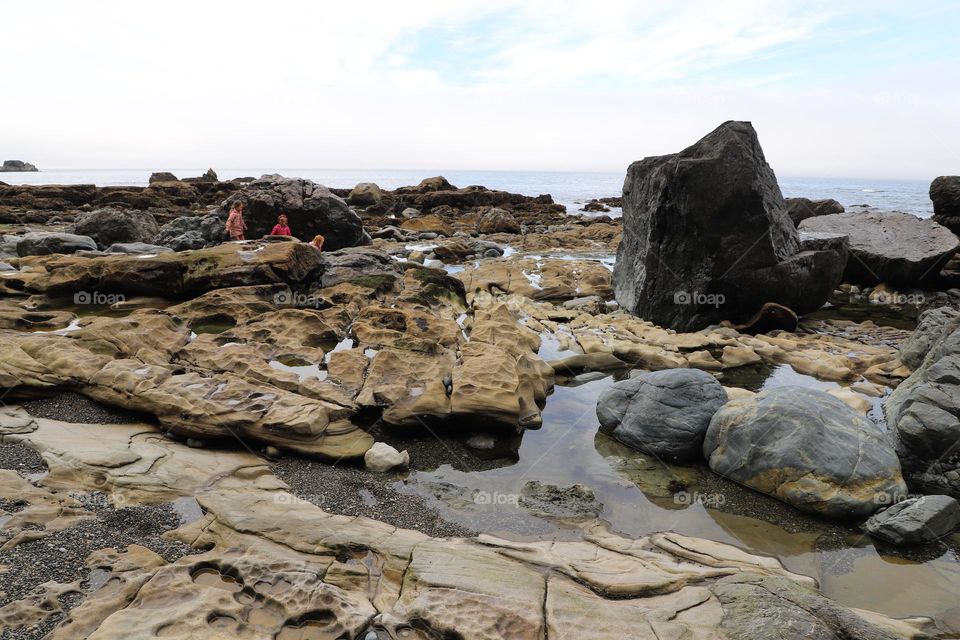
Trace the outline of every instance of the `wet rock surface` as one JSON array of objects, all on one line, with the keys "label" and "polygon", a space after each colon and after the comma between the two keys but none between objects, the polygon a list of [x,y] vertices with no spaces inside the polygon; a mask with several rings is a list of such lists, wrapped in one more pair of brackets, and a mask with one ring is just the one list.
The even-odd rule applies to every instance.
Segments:
[{"label": "wet rock surface", "polygon": [[866,518],[882,506],[905,496],[907,491],[892,443],[877,426],[831,395],[798,387],[782,387],[731,401],[715,414],[706,433],[703,450],[712,470],[721,475],[778,498],[801,509],[836,518]]}]

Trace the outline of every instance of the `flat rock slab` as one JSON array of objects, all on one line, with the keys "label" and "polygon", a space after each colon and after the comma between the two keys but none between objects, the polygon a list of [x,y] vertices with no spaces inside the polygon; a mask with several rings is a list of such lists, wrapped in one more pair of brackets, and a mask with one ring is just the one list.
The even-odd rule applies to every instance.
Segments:
[{"label": "flat rock slab", "polygon": [[898,545],[923,544],[930,543],[953,532],[960,524],[960,504],[952,497],[941,495],[933,495],[908,499],[898,503],[872,516],[864,525],[864,529],[873,536]]},{"label": "flat rock slab", "polygon": [[881,282],[904,285],[914,285],[937,278],[940,270],[960,246],[960,241],[950,230],[931,220],[924,220],[909,214],[897,212],[865,212],[828,215],[805,219],[800,225],[801,231],[826,232],[848,235],[850,256],[844,273],[845,280],[856,283],[873,284]]}]

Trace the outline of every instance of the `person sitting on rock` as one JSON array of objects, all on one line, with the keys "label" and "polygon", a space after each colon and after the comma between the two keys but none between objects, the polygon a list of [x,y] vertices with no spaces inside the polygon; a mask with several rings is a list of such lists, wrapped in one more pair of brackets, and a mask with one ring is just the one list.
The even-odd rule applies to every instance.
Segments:
[{"label": "person sitting on rock", "polygon": [[238,201],[232,205],[226,222],[225,229],[231,241],[245,240],[245,231],[247,228],[242,215],[244,207],[243,203]]},{"label": "person sitting on rock", "polygon": [[277,236],[292,236],[291,231],[288,225],[288,219],[286,213],[280,213],[277,224],[273,228],[270,235]]},{"label": "person sitting on rock", "polygon": [[325,239],[323,235],[317,234],[313,239],[310,244],[315,247],[318,251],[322,251],[322,247]]}]

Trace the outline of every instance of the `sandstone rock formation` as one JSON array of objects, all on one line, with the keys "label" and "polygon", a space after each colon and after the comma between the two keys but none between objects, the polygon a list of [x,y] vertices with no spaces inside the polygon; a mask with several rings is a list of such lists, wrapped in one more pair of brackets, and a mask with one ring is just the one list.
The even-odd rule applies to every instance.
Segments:
[{"label": "sandstone rock formation", "polygon": [[[0,416],[3,442],[22,442],[41,451],[51,470],[43,485],[72,491],[95,490],[128,504],[194,496],[204,512],[201,518],[166,535],[202,551],[170,563],[139,546],[93,552],[86,564],[105,573],[105,586],[85,593],[78,584],[48,583],[44,588],[53,604],[45,609],[33,606],[29,598],[9,604],[10,629],[22,628],[23,620],[42,621],[58,612],[56,593],[74,592],[83,599],[51,634],[52,640],[161,637],[324,638],[459,638],[531,640],[564,636],[620,640],[625,628],[638,637],[704,640],[731,637],[794,639],[844,637],[872,640],[919,638],[928,628],[919,620],[902,621],[841,606],[818,594],[811,579],[788,571],[772,558],[754,556],[730,545],[664,532],[632,540],[597,524],[585,528],[582,541],[513,542],[493,536],[442,540],[364,518],[332,515],[286,491],[261,460],[246,452],[212,454],[151,436],[142,424],[95,426],[34,419],[9,410]],[[35,488],[19,495],[31,509],[64,509],[72,498]],[[92,428],[100,435],[97,449],[86,446]],[[0,478],[0,490],[17,489]],[[91,517],[79,509],[67,518]]]},{"label": "sandstone rock formation", "polygon": [[907,491],[893,445],[879,427],[830,394],[799,387],[786,386],[767,390],[754,396],[732,400],[714,415],[704,441],[703,452],[712,470],[723,476],[784,501],[803,510],[837,518],[866,518],[883,506],[905,496]]},{"label": "sandstone rock formation", "polygon": [[843,266],[834,250],[802,251],[796,230],[788,217],[775,176],[765,160],[753,127],[747,122],[726,122],[694,145],[677,154],[647,158],[630,165],[624,185],[623,238],[618,249],[614,277],[617,300],[624,309],[663,326],[679,330],[695,330],[723,320],[742,322],[767,302],[782,304],[801,314],[819,309],[839,282]]},{"label": "sandstone rock formation", "polygon": [[597,414],[602,428],[612,430],[612,435],[623,443],[667,461],[690,462],[701,458],[703,446],[703,439],[712,417],[727,401],[727,394],[713,375],[697,369],[672,369],[647,373],[615,384],[603,392],[597,401]]},{"label": "sandstone rock formation", "polygon": [[825,232],[848,235],[850,255],[844,273],[845,281],[871,285],[881,282],[904,285],[916,285],[936,279],[942,268],[960,246],[960,240],[949,230],[933,221],[920,219],[912,215],[898,212],[862,212],[821,216],[804,220],[799,227],[802,231]]}]

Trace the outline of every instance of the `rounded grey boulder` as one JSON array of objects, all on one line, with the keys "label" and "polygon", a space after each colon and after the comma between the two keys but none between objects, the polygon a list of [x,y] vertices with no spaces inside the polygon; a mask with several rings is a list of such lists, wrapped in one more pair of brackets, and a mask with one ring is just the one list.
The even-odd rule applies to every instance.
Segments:
[{"label": "rounded grey boulder", "polygon": [[704,436],[713,416],[729,399],[721,384],[710,374],[697,369],[671,369],[641,374],[636,377],[616,383],[601,394],[598,400],[597,413],[602,429],[611,430],[616,439],[631,447],[670,461],[690,461],[699,458]]},{"label": "rounded grey boulder", "polygon": [[105,249],[114,243],[150,243],[159,231],[159,227],[154,216],[150,212],[135,210],[123,210],[115,208],[103,208],[82,215],[78,220],[74,228],[74,233],[91,237],[100,249]]},{"label": "rounded grey boulder", "polygon": [[703,452],[712,470],[722,476],[777,498],[800,509],[836,518],[865,519],[883,505],[891,504],[907,494],[899,461],[891,443],[879,427],[837,398],[827,393],[801,387],[785,386],[764,391],[752,397],[736,399],[726,404],[713,416],[704,441]]},{"label": "rounded grey boulder", "polygon": [[877,513],[866,521],[864,528],[870,535],[898,545],[927,544],[953,532],[960,524],[960,505],[954,498],[943,495],[932,495],[913,498],[899,502]]},{"label": "rounded grey boulder", "polygon": [[93,239],[87,236],[66,233],[52,232],[30,232],[21,236],[16,246],[17,254],[22,257],[34,255],[69,254],[81,251],[96,251],[98,247]]}]

